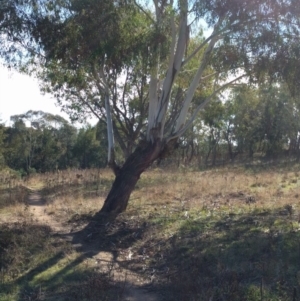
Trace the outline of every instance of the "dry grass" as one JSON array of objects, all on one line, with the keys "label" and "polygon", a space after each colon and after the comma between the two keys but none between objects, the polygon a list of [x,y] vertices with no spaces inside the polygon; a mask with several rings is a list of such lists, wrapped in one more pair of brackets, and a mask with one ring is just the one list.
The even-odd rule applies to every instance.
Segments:
[{"label": "dry grass", "polygon": [[[101,271],[94,272],[94,267],[89,264],[90,259],[81,253],[76,251],[70,242],[59,235],[52,235],[50,226],[38,224],[30,211],[27,202],[29,193],[38,190],[47,197],[49,214],[55,209],[55,218],[59,219],[67,213],[69,217],[74,217],[76,211],[81,212],[79,202],[87,195],[95,197],[100,191],[98,180],[95,175],[100,171],[91,170],[78,177],[78,171],[68,171],[54,174],[36,175],[26,179],[17,178],[9,173],[4,175],[0,184],[0,300],[29,300],[98,300],[102,301],[109,300],[118,300],[120,284],[112,283],[110,275]],[[88,210],[88,206],[81,206]],[[71,202],[72,199],[77,201]]]},{"label": "dry grass", "polygon": [[[5,243],[5,250],[19,260],[13,261],[8,257],[2,258],[2,265],[7,264],[1,277],[6,293],[0,300],[24,300],[11,297],[26,291],[39,295],[39,283],[44,283],[44,295],[30,300],[50,300],[59,296],[64,300],[100,300],[99,292],[108,291],[113,285],[109,276],[95,270],[94,264],[85,265],[86,260],[67,243],[61,244],[57,237],[49,237],[46,227],[33,230],[30,218],[26,220],[26,206],[23,202],[28,189],[40,189],[47,201],[46,212],[63,225],[67,224],[76,231],[82,229],[82,235],[87,238],[86,243],[98,251],[110,252],[123,260],[118,263],[128,270],[139,274],[144,281],[150,281],[152,289],[160,293],[161,298],[168,301],[193,300],[230,300],[234,301],[295,300],[300,293],[300,169],[297,165],[259,170],[240,168],[225,168],[200,172],[187,170],[179,172],[153,169],[143,174],[133,194],[127,211],[112,222],[91,226],[93,215],[101,206],[113,180],[113,176],[109,170],[67,171],[52,174],[36,175],[19,184],[11,202],[6,201],[12,190],[3,185],[0,208],[0,217],[7,220],[2,226],[4,237],[0,237],[0,248]],[[35,274],[26,285],[22,281],[25,275],[53,257],[55,262],[49,268]],[[31,232],[37,232],[40,245],[28,254],[27,248],[34,245]],[[102,295],[104,300],[117,300],[109,294]],[[13,243],[7,241],[9,233],[14,233]],[[76,290],[79,276],[85,279]],[[8,223],[7,217],[14,219],[19,223]],[[20,262],[26,261],[26,268],[20,268]],[[57,265],[61,265],[63,272],[57,273]],[[12,272],[7,269],[9,261]]]}]

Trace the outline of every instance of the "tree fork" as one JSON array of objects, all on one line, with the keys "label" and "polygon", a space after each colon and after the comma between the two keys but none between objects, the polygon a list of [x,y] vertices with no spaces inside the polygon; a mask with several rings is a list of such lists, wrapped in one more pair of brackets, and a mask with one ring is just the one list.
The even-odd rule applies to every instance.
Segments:
[{"label": "tree fork", "polygon": [[164,145],[160,139],[156,139],[153,143],[151,142],[142,141],[136,149],[128,158],[120,169],[115,173],[116,177],[113,184],[111,189],[106,199],[102,208],[99,213],[110,214],[114,214],[118,215],[126,210],[130,196],[136,185],[139,179],[141,174],[158,158],[164,149]]}]

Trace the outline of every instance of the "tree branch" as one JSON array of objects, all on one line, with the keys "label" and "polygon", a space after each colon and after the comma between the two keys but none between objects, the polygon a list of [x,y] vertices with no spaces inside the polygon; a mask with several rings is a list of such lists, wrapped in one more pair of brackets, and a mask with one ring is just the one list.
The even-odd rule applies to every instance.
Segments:
[{"label": "tree branch", "polygon": [[151,20],[152,23],[155,24],[155,21],[148,12],[143,9],[143,7],[138,4],[136,0],[134,0],[135,5],[146,15],[149,20]]},{"label": "tree branch", "polygon": [[178,130],[174,133],[168,138],[167,139],[167,143],[171,140],[175,139],[179,137],[191,126],[193,122],[200,110],[204,108],[208,103],[211,99],[223,90],[231,85],[235,82],[246,76],[246,74],[244,74],[227,83],[222,86],[218,89],[216,90],[197,107],[194,112],[190,119],[186,122],[185,126]]}]

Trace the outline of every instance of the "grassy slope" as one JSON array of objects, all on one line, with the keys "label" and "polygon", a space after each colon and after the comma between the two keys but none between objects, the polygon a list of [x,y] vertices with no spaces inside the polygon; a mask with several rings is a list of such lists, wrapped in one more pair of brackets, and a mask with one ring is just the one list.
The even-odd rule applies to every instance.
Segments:
[{"label": "grassy slope", "polygon": [[[33,188],[38,186],[48,200],[47,212],[61,223],[71,226],[75,233],[79,229],[89,245],[96,250],[109,252],[127,259],[118,263],[125,268],[136,272],[152,284],[148,287],[159,292],[163,300],[248,300],[296,300],[300,293],[300,207],[299,203],[300,191],[299,166],[270,168],[266,170],[224,169],[201,172],[186,171],[176,172],[154,169],[144,174],[132,196],[128,211],[113,222],[87,227],[94,213],[99,209],[113,178],[108,171],[65,172],[34,177],[22,185]],[[23,203],[25,190],[2,183],[2,194],[0,198],[0,218],[4,221],[0,226],[0,262],[2,270],[0,277],[0,300],[116,300],[121,299],[120,283],[112,283],[110,276],[97,269],[97,264],[77,251],[60,237],[49,235],[49,228],[42,225],[35,225],[26,212],[26,207]]]}]

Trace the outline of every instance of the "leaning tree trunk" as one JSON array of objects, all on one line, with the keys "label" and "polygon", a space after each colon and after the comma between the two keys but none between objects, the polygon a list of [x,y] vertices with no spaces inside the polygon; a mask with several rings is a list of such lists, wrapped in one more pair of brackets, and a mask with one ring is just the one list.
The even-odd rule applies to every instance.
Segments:
[{"label": "leaning tree trunk", "polygon": [[160,139],[152,143],[148,142],[140,143],[136,150],[129,156],[121,168],[115,172],[116,176],[115,180],[102,208],[99,213],[118,214],[125,211],[127,207],[130,196],[135,187],[136,184],[139,179],[141,174],[158,158],[163,151],[164,147]]}]

